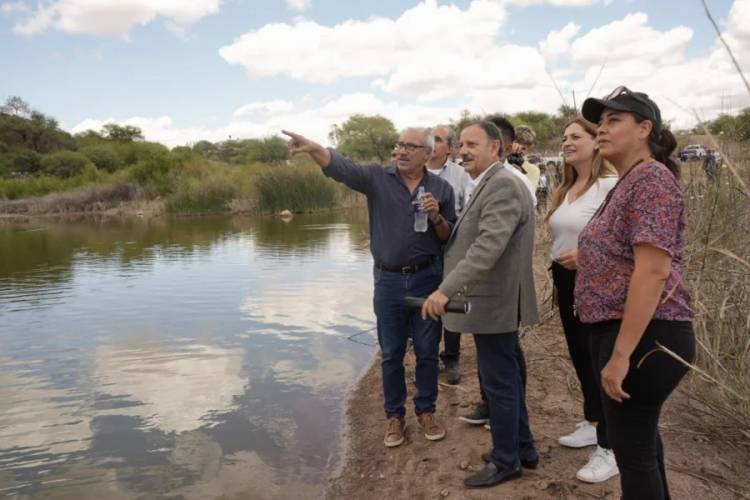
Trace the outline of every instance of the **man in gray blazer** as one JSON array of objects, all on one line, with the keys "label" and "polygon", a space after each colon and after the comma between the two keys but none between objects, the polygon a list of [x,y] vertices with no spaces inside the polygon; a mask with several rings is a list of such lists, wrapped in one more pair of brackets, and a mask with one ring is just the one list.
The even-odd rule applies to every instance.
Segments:
[{"label": "man in gray blazer", "polygon": [[[453,331],[474,333],[482,385],[488,399],[493,447],[491,453],[484,455],[488,465],[480,472],[464,480],[466,487],[487,487],[520,477],[522,465],[532,468],[539,462],[528,425],[528,418],[517,356],[519,326],[537,323],[538,317],[532,267],[534,236],[534,207],[529,191],[516,176],[504,168],[500,160],[502,141],[499,129],[491,122],[479,122],[465,127],[460,136],[463,164],[476,186],[446,245],[444,257],[444,278],[437,290],[428,297],[421,314],[435,318],[442,316],[445,327]],[[466,315],[445,313],[444,306],[452,297],[471,301],[473,311]]]}]

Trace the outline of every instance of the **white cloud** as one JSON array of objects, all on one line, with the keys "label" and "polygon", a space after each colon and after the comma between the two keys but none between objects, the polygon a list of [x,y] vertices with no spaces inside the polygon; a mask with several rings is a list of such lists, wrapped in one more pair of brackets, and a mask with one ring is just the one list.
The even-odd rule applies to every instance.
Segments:
[{"label": "white cloud", "polygon": [[238,117],[255,114],[259,112],[272,113],[287,111],[291,110],[293,107],[293,103],[286,100],[277,99],[269,101],[251,103],[244,105],[236,110],[233,115],[234,117]]},{"label": "white cloud", "polygon": [[623,19],[592,30],[573,42],[571,56],[574,62],[579,65],[600,65],[604,61],[616,63],[644,59],[656,62],[672,63],[683,59],[685,50],[693,35],[693,30],[685,26],[681,26],[662,32],[648,26],[648,16],[644,13],[634,13],[628,15]]},{"label": "white cloud", "polygon": [[14,31],[18,34],[29,36],[37,34],[52,28],[70,33],[118,37],[126,37],[134,26],[148,24],[158,17],[164,17],[170,29],[178,32],[210,14],[218,12],[221,0],[197,0],[190,2],[180,2],[176,0],[121,0],[114,2],[103,0],[57,0],[46,5],[40,4],[34,13],[14,26]]},{"label": "white cloud", "polygon": [[[750,58],[750,0],[736,0],[732,6],[728,18],[728,23],[725,35],[725,39],[741,63],[745,60],[745,66]],[[721,46],[719,50],[725,50]]]},{"label": "white cloud", "polygon": [[[715,49],[703,55],[688,57],[687,50],[693,33],[690,28],[680,26],[664,31],[660,31],[648,25],[648,17],[642,13],[635,13],[590,31],[571,41],[570,68],[578,76],[568,86],[586,93],[597,80],[592,95],[604,95],[619,84],[649,93],[661,108],[663,117],[678,128],[693,126],[696,120],[694,111],[704,118],[710,118],[722,111],[722,96],[732,95],[738,108],[750,105],[750,99],[744,92],[739,76],[732,67],[723,48],[717,44]],[[750,21],[750,10],[747,6],[749,0],[737,0],[731,13],[741,19],[730,21],[727,37],[738,41],[741,51],[742,32]]]},{"label": "white cloud", "polygon": [[610,5],[613,0],[502,0],[504,4],[508,5],[524,7],[539,5],[544,4],[549,4],[558,7],[575,7],[590,6],[596,4],[602,3],[605,5]]},{"label": "white cloud", "polygon": [[311,0],[286,0],[287,5],[290,9],[301,12],[308,9],[311,5]]},{"label": "white cloud", "polygon": [[427,67],[432,71],[439,69],[440,63],[435,62],[439,50],[439,60],[452,62],[477,55],[482,49],[492,47],[496,37],[500,35],[506,16],[503,6],[488,0],[473,0],[467,10],[462,10],[454,5],[438,5],[436,0],[424,0],[395,19],[376,17],[365,21],[351,20],[329,27],[307,20],[300,20],[292,24],[268,24],[258,30],[247,33],[218,51],[228,63],[242,65],[252,77],[259,78],[276,75],[285,75],[298,80],[319,83],[331,83],[341,78],[386,76],[394,72],[422,71]]},{"label": "white cloud", "polygon": [[453,107],[425,106],[394,101],[385,101],[370,93],[353,93],[315,103],[302,100],[285,109],[283,105],[275,110],[263,108],[264,103],[249,103],[249,108],[264,109],[269,112],[259,120],[244,119],[244,113],[239,116],[235,113],[235,119],[228,124],[215,127],[177,127],[170,116],[152,117],[136,117],[120,120],[114,118],[98,119],[86,119],[69,129],[72,134],[90,130],[99,130],[107,123],[139,126],[147,140],[159,142],[171,147],[207,140],[214,142],[226,140],[230,136],[234,138],[258,138],[278,134],[284,129],[289,129],[305,135],[323,144],[328,144],[328,133],[332,124],[341,124],[353,114],[382,115],[392,120],[398,129],[410,126],[427,126],[447,122],[450,118],[459,116],[461,108]]},{"label": "white cloud", "polygon": [[569,22],[561,31],[554,30],[549,33],[544,41],[539,43],[539,47],[547,63],[551,65],[555,65],[571,51],[571,43],[574,37],[579,33],[581,26],[573,22]]},{"label": "white cloud", "polygon": [[[356,113],[385,115],[400,128],[410,125],[430,125],[458,117],[464,107],[475,113],[533,111],[555,112],[563,101],[571,105],[574,91],[578,106],[588,94],[603,95],[619,84],[650,93],[662,109],[664,118],[680,128],[694,125],[693,108],[709,119],[722,110],[723,96],[731,96],[734,110],[750,104],[742,85],[723,48],[718,44],[698,56],[688,54],[694,31],[682,25],[661,30],[650,25],[648,15],[638,12],[586,31],[573,21],[551,32],[535,46],[514,45],[503,41],[507,1],[475,0],[464,10],[454,5],[439,5],[433,0],[424,0],[395,19],[350,20],[330,27],[303,19],[290,24],[270,24],[243,36],[219,52],[228,62],[243,65],[254,78],[281,75],[305,82],[330,83],[342,78],[365,77],[373,90],[322,99],[303,98],[292,101],[281,99],[249,103],[236,110],[230,123],[213,127],[179,127],[168,117],[134,117],[123,122],[141,127],[147,138],[173,146],[204,139],[216,141],[231,137],[263,137],[288,127],[325,144],[330,127]],[[740,54],[750,54],[750,0],[737,0],[733,5],[725,35]],[[73,131],[85,129],[88,122],[81,123]],[[94,129],[111,120],[96,121]],[[563,94],[561,99],[550,74]]]},{"label": "white cloud", "polygon": [[24,12],[28,10],[28,8],[24,2],[20,1],[13,2],[5,2],[0,5],[0,13],[6,16],[16,13],[20,12]]}]

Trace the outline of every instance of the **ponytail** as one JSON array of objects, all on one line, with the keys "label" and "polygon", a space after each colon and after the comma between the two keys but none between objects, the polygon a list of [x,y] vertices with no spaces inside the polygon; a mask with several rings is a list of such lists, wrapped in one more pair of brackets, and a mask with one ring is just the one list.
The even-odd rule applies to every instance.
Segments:
[{"label": "ponytail", "polygon": [[[672,155],[677,147],[677,143],[676,139],[670,130],[665,128],[659,128],[653,127],[648,138],[648,146],[653,158],[666,166],[678,180],[681,177],[680,164]],[[633,114],[638,124],[646,119],[636,114]]]}]

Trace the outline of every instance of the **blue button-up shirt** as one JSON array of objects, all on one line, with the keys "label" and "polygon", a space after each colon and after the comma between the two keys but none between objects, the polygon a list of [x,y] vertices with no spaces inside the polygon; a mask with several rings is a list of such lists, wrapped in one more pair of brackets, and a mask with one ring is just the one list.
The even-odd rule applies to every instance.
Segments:
[{"label": "blue button-up shirt", "polygon": [[[430,222],[427,232],[414,232],[415,205],[418,187],[411,193],[403,180],[396,167],[376,164],[361,166],[331,150],[331,163],[323,169],[325,175],[346,185],[352,189],[367,195],[370,229],[370,250],[376,262],[391,267],[398,267],[420,264],[434,257],[442,255],[442,244]],[[428,174],[426,168],[420,185],[438,201],[440,212],[452,227],[456,220],[455,207],[453,190],[450,184],[437,176]]]}]

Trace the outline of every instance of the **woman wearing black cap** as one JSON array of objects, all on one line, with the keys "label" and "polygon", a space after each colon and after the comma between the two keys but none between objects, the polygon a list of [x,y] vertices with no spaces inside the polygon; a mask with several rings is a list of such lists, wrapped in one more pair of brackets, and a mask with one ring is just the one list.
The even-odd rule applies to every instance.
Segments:
[{"label": "woman wearing black cap", "polygon": [[665,474],[662,442],[657,429],[661,406],[688,370],[685,365],[659,348],[663,346],[689,362],[695,357],[695,346],[689,293],[682,277],[684,248],[686,240],[686,217],[682,191],[678,181],[679,166],[670,156],[677,145],[673,135],[663,127],[659,107],[645,94],[619,87],[604,99],[586,99],[582,110],[585,118],[599,124],[597,142],[600,152],[618,170],[619,180],[579,237],[575,295],[577,312],[582,322],[591,324],[592,355],[600,371],[602,398],[609,438],[621,474],[622,498],[626,500],[670,499]]}]

